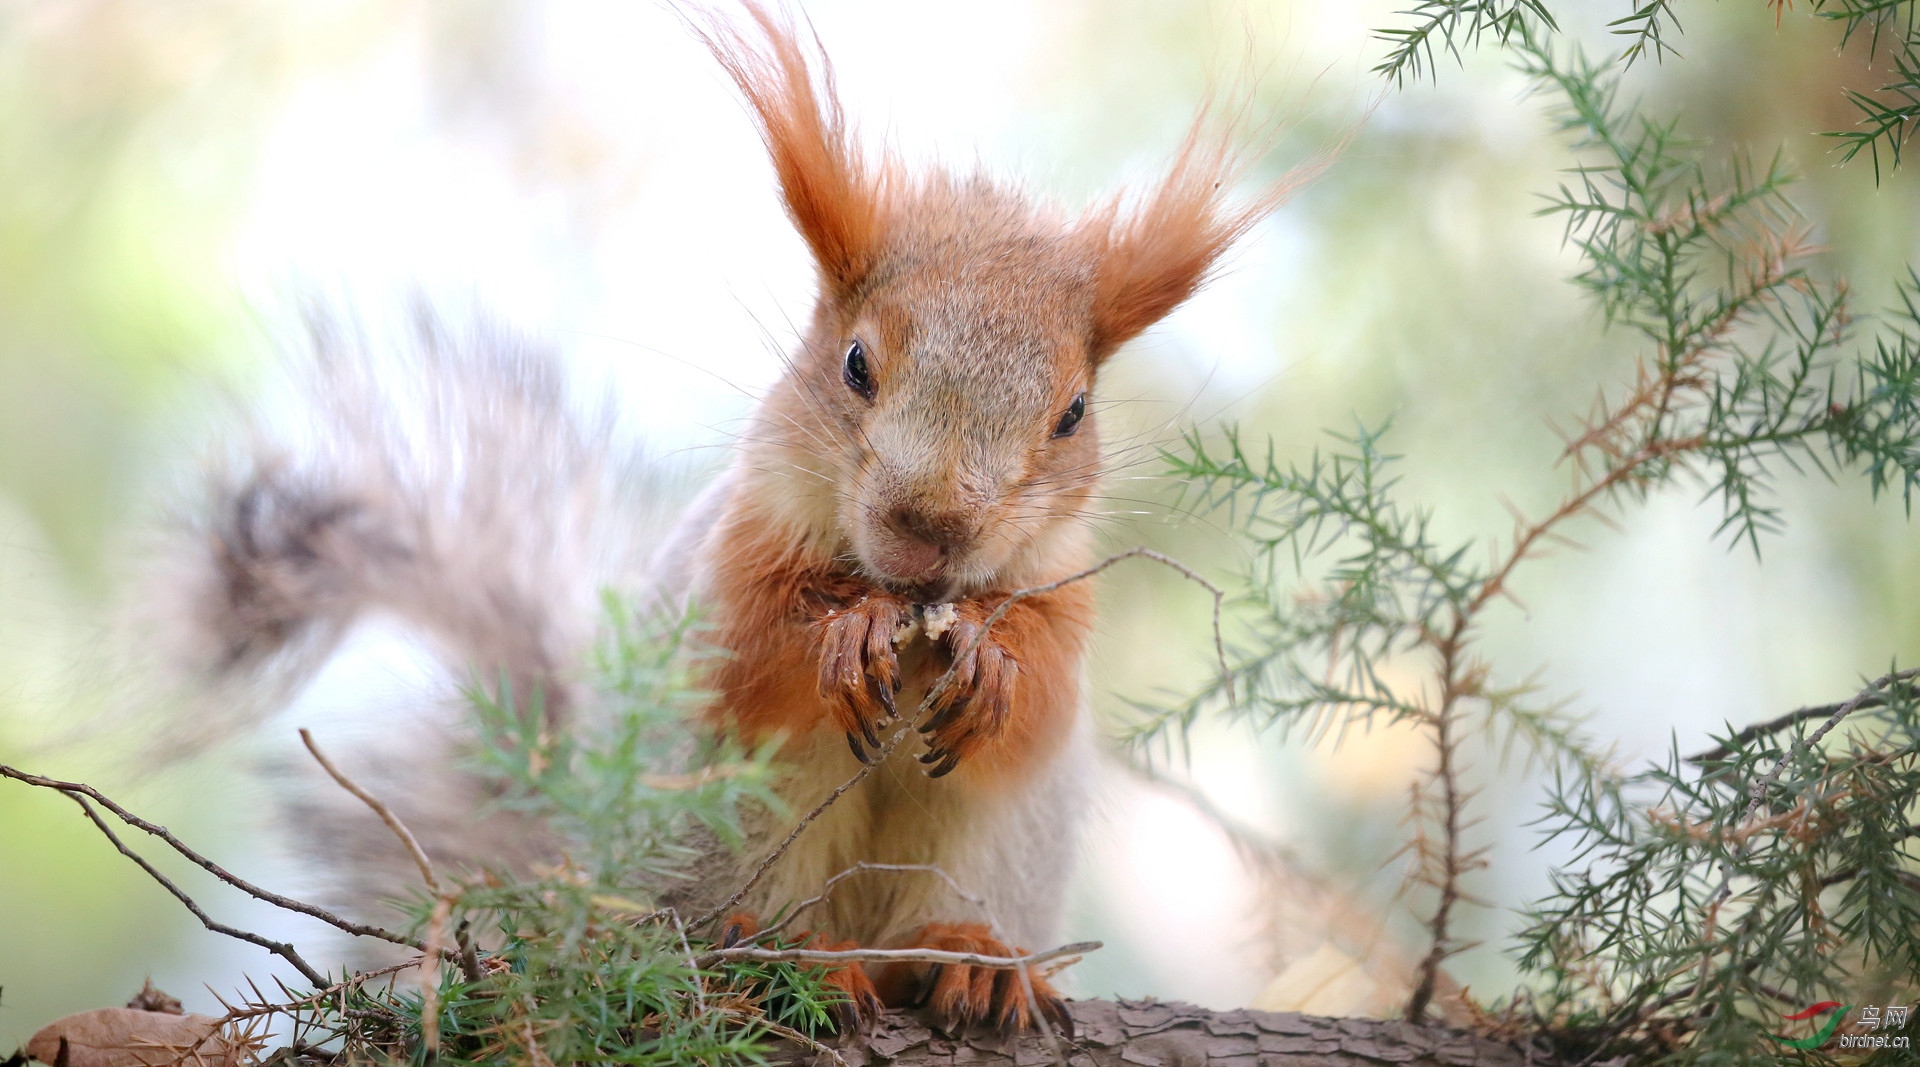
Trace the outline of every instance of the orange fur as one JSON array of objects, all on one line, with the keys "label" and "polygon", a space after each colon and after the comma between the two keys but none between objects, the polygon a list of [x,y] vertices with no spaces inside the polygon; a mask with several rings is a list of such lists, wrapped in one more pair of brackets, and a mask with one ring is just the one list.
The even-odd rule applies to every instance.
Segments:
[{"label": "orange fur", "polygon": [[[719,726],[757,744],[775,736],[799,737],[820,729],[857,733],[884,717],[863,671],[835,691],[820,679],[829,623],[876,603],[904,612],[910,602],[768,540],[748,524],[729,524],[721,530],[713,593],[722,623],[717,643],[732,653],[716,662],[708,684],[720,697],[709,711]],[[973,666],[963,665],[949,691],[934,705],[932,723],[958,708],[929,736],[935,751],[959,756],[962,780],[982,785],[1023,775],[1058,752],[1078,708],[1079,667],[1092,617],[1091,591],[1079,584],[1018,601],[982,640],[976,661],[1004,658],[1016,674],[1011,684],[980,699]],[[979,627],[1004,598],[1004,593],[958,604],[959,620],[938,654],[903,672],[890,654],[872,680],[888,686],[896,676],[909,694],[922,693],[965,647]]]},{"label": "orange fur", "polygon": [[822,82],[817,88],[797,36],[756,3],[745,8],[760,30],[764,50],[726,21],[714,19],[700,35],[749,103],[780,181],[789,215],[811,248],[828,286],[845,291],[856,285],[872,264],[889,209],[885,190],[894,168],[884,165],[877,169],[867,166],[848,128],[835,91],[831,65],[821,60]]}]

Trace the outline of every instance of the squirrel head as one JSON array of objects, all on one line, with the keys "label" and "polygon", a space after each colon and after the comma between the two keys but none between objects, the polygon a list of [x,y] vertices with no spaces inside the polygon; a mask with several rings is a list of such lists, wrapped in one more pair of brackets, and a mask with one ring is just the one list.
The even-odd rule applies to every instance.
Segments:
[{"label": "squirrel head", "polygon": [[932,602],[1036,577],[1052,547],[1077,531],[1099,475],[1100,455],[1093,393],[1098,370],[1114,351],[1194,294],[1227,248],[1280,202],[1290,185],[1236,206],[1226,196],[1245,165],[1226,130],[1210,136],[1199,119],[1161,180],[1132,202],[1115,197],[1071,220],[983,177],[909,176],[895,158],[865,158],[849,130],[824,57],[817,78],[794,28],[748,0],[752,30],[716,18],[700,31],[704,41],[744,94],[770,154],[788,212],[819,268],[819,295],[803,343],[760,412],[754,465],[787,478],[785,515],[820,552],[847,557],[868,578]]}]

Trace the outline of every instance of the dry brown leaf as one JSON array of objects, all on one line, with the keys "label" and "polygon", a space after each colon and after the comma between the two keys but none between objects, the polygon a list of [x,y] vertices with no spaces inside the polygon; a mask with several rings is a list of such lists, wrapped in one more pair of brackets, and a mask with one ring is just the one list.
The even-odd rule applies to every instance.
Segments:
[{"label": "dry brown leaf", "polygon": [[24,1048],[28,1058],[53,1066],[59,1062],[62,1043],[67,1047],[64,1067],[171,1067],[179,1063],[195,1067],[239,1067],[244,1057],[243,1049],[215,1035],[223,1020],[196,1014],[181,1015],[128,1008],[105,1008],[66,1016],[39,1030]]}]

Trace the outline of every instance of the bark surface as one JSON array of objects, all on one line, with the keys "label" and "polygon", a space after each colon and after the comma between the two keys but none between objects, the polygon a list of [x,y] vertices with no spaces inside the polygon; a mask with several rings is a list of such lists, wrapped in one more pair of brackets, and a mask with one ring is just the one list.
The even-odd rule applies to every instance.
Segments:
[{"label": "bark surface", "polygon": [[[1551,1067],[1551,1060],[1500,1040],[1439,1026],[1414,1025],[1398,1020],[1343,1019],[1245,1009],[1217,1012],[1178,1002],[1070,1000],[1078,1037],[1067,1046],[1071,1067],[1354,1067],[1389,1064],[1411,1067]],[[888,1012],[865,1038],[846,1038],[837,1046],[849,1067],[1047,1067],[1055,1061],[1047,1045],[1038,1036],[1009,1040],[986,1034],[953,1036],[932,1030],[908,1013]],[[833,1067],[826,1056],[795,1048],[788,1062]]]}]

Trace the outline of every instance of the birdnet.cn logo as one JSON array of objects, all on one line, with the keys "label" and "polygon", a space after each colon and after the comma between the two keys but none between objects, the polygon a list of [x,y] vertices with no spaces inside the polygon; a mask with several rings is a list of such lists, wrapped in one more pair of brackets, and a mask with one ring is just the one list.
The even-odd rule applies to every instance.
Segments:
[{"label": "birdnet.cn logo", "polygon": [[[1888,1048],[1908,1049],[1910,1040],[1907,1035],[1878,1033],[1874,1031],[1905,1029],[1909,1015],[1909,1007],[1868,1005],[1860,1008],[1857,1026],[1859,1031],[1837,1035],[1838,1048],[1868,1050]],[[1835,1039],[1835,1033],[1854,1006],[1824,1000],[1795,1013],[1782,1015],[1784,1020],[1790,1022],[1810,1022],[1820,1020],[1814,1033],[1797,1038],[1782,1034],[1771,1035],[1781,1046],[1802,1050],[1811,1050],[1823,1047]]]}]

